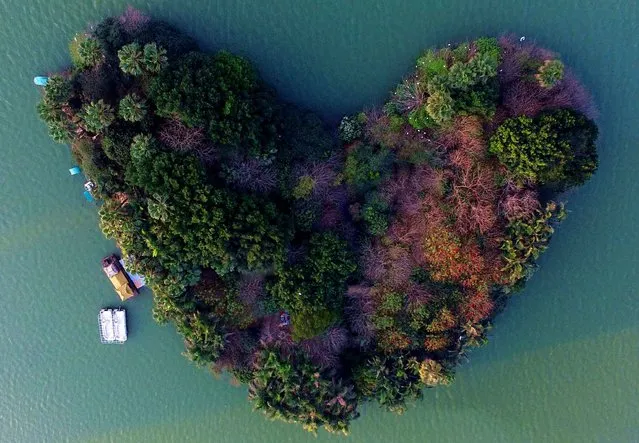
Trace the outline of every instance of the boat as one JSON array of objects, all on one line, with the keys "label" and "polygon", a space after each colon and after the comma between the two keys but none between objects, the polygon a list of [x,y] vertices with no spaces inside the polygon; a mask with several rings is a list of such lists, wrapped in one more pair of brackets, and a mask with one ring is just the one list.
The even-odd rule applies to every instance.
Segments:
[{"label": "boat", "polygon": [[49,78],[50,77],[44,76],[35,76],[33,80],[35,85],[40,86],[45,86],[48,84]]},{"label": "boat", "polygon": [[126,313],[125,310],[121,308],[114,309],[101,309],[98,315],[100,339],[103,344],[121,344],[127,341]]},{"label": "boat", "polygon": [[127,273],[116,255],[112,255],[105,257],[102,261],[103,270],[111,282],[116,292],[122,301],[124,301],[138,294],[138,290]]}]

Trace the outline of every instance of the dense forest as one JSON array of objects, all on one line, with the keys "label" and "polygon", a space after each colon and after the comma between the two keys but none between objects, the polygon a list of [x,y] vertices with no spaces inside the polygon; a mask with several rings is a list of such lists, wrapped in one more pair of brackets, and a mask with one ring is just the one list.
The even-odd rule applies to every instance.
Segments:
[{"label": "dense forest", "polygon": [[555,53],[509,37],[478,39],[423,52],[416,61],[416,68],[397,87],[383,106],[344,117],[337,128],[328,128],[317,116],[280,101],[247,60],[224,51],[211,54],[200,51],[196,41],[130,7],[121,17],[111,17],[73,37],[69,45],[72,67],[50,77],[37,110],[54,140],[68,145],[87,177],[96,184],[101,230],[116,241],[132,270],[145,276],[154,296],[154,316],[159,323],[172,322],[184,339],[187,358],[216,372],[225,371],[247,386],[250,402],[269,417],[302,424],[309,431],[347,432],[361,401],[372,400],[399,414],[427,388],[449,384],[468,347],[484,344],[491,319],[531,275],[565,210],[555,196],[588,180],[597,168],[596,131],[589,95]]}]

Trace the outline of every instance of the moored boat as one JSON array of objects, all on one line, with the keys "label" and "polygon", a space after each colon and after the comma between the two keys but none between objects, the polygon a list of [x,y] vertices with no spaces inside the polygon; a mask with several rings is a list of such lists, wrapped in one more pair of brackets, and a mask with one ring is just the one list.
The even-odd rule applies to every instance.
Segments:
[{"label": "moored boat", "polygon": [[138,290],[121,264],[117,256],[113,255],[105,257],[102,261],[103,270],[111,282],[116,292],[122,301],[124,301],[138,294]]}]

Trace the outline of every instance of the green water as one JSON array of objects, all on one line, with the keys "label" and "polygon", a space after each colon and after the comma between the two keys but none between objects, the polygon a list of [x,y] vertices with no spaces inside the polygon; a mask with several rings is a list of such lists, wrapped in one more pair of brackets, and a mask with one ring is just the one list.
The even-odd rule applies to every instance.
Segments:
[{"label": "green water", "polygon": [[[639,165],[639,8],[630,1],[559,0],[543,1],[305,0],[242,0],[183,2],[164,0],[136,4],[196,36],[206,49],[227,48],[252,58],[266,78],[285,98],[317,111],[330,120],[380,101],[408,70],[420,49],[468,37],[512,31],[557,50],[592,92],[600,110],[600,171],[589,184],[567,197],[571,214],[559,230],[535,277],[497,321],[489,345],[473,353],[471,361],[460,368],[453,387],[427,391],[424,399],[400,418],[368,404],[362,408],[362,418],[353,425],[351,442],[459,442],[622,442],[639,440],[639,325],[638,278],[639,216],[637,169]],[[344,441],[321,432],[317,440],[296,427],[268,422],[250,409],[244,388],[231,387],[225,380],[216,381],[181,356],[182,345],[173,328],[154,325],[150,314],[151,294],[147,292],[127,303],[130,337],[125,346],[99,345],[96,317],[98,309],[117,300],[98,263],[114,246],[98,232],[95,208],[82,201],[81,179],[67,174],[72,162],[67,149],[50,141],[34,110],[38,95],[31,77],[67,65],[66,43],[76,30],[124,8],[123,1],[0,0],[0,414],[0,442],[78,441],[157,442],[169,441],[252,442]]]}]

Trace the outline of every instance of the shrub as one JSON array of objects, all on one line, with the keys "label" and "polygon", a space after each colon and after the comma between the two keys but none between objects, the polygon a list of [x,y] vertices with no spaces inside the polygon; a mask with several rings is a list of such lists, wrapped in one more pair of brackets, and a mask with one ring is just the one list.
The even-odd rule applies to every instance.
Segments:
[{"label": "shrub", "polygon": [[563,79],[564,69],[563,63],[559,60],[555,59],[556,60],[546,60],[542,66],[541,65],[536,76],[536,77],[540,85],[545,88],[551,88],[556,85],[559,81]]},{"label": "shrub", "polygon": [[344,116],[340,122],[338,130],[340,139],[345,143],[351,143],[356,140],[362,137],[363,133],[363,125],[361,121],[356,117],[352,116]]},{"label": "shrub", "polygon": [[357,191],[365,191],[376,187],[382,180],[388,176],[392,162],[391,151],[382,147],[378,148],[366,144],[357,146],[348,153],[345,163],[344,170],[344,174],[347,184],[354,186]]}]

